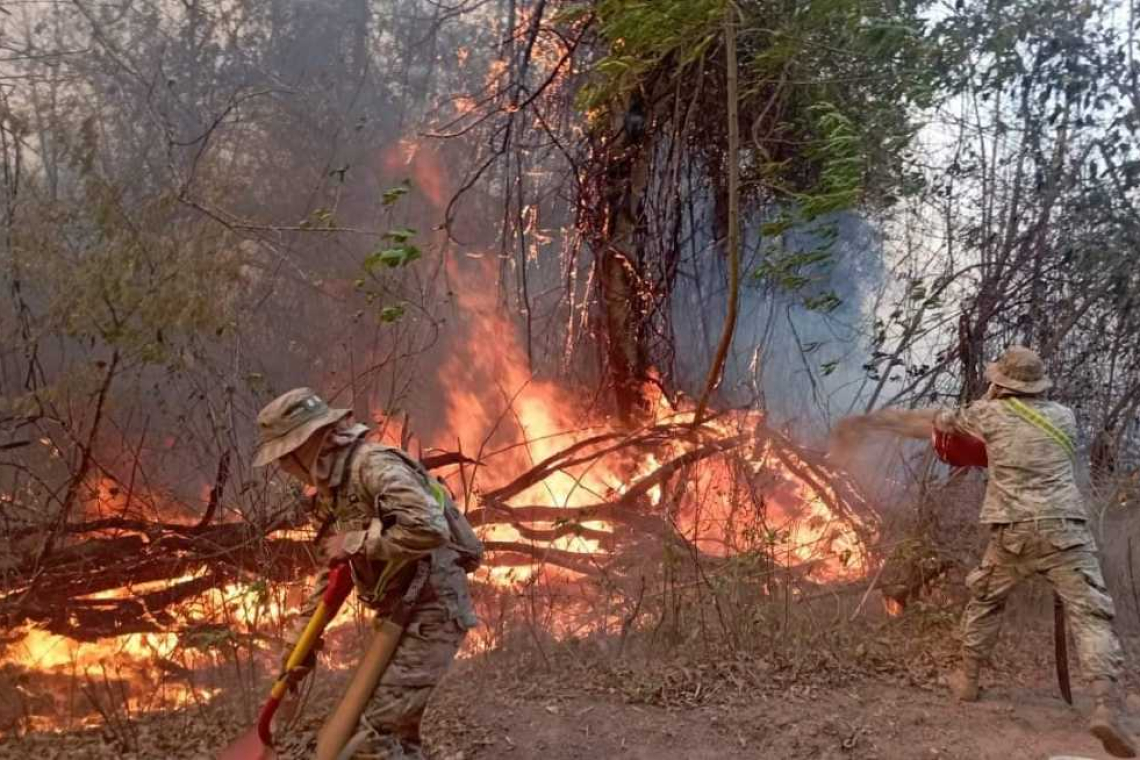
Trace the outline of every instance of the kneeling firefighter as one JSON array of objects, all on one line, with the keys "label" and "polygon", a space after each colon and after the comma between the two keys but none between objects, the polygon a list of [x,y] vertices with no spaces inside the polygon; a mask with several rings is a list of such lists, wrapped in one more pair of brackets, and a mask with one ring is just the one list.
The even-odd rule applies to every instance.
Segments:
[{"label": "kneeling firefighter", "polygon": [[[369,427],[353,423],[350,410],[332,408],[311,389],[301,388],[289,391],[268,404],[258,415],[260,442],[253,466],[277,463],[285,472],[317,490],[313,518],[334,530],[322,545],[329,563],[348,562],[358,598],[383,620],[399,609],[404,631],[378,683],[365,685],[366,705],[352,734],[337,756],[386,760],[422,758],[420,723],[431,693],[449,667],[468,630],[477,624],[465,574],[478,567],[483,547],[443,486],[417,461],[401,449],[364,441]],[[303,612],[302,620],[312,613],[324,592],[328,575],[324,570]],[[312,669],[313,658],[289,674],[294,684]]]},{"label": "kneeling firefighter", "polygon": [[[987,365],[988,390],[984,398],[958,409],[885,410],[839,423],[840,436],[852,437],[860,428],[884,430],[908,437],[932,439],[940,456],[951,464],[988,466],[989,476],[980,519],[989,537],[981,564],[966,577],[970,598],[963,617],[963,660],[949,682],[954,695],[963,702],[978,700],[980,671],[997,643],[1002,615],[1009,595],[1021,581],[1036,574],[1049,583],[1067,611],[1084,676],[1089,679],[1096,702],[1089,728],[1113,757],[1136,758],[1137,744],[1122,723],[1123,702],[1119,680],[1123,666],[1122,646],[1113,629],[1114,605],[1103,579],[1083,497],[1077,487],[1075,469],[1076,419],[1071,409],[1044,397],[1051,384],[1040,356],[1028,348],[1013,345],[997,362]],[[1067,670],[1063,670],[1062,689],[1068,699]],[[1064,637],[1063,612],[1058,636]]]}]

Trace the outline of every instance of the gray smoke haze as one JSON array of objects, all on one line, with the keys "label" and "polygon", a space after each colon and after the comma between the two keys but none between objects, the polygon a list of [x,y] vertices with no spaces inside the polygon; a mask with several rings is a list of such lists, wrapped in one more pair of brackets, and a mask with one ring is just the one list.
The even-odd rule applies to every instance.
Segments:
[{"label": "gray smoke haze", "polygon": [[[885,275],[880,239],[872,225],[854,213],[842,213],[806,228],[788,231],[774,239],[763,234],[764,218],[749,221],[744,235],[743,272],[739,319],[731,352],[718,394],[723,403],[732,406],[761,406],[769,412],[774,423],[794,429],[797,435],[819,441],[834,419],[850,412],[868,380],[864,365],[870,356],[866,341],[866,328],[876,293]],[[679,280],[673,315],[678,335],[677,371],[685,386],[698,391],[711,360],[726,311],[726,261],[710,247],[693,272]],[[762,275],[766,262],[819,250],[825,243],[829,227],[835,236],[826,260],[793,271],[808,280],[795,289]]]}]

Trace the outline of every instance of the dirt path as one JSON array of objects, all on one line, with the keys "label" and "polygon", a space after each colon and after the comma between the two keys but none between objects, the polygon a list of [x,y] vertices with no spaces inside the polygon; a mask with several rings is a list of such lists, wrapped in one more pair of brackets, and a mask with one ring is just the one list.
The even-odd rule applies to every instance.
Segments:
[{"label": "dirt path", "polygon": [[939,690],[866,681],[835,690],[794,687],[783,695],[760,694],[745,704],[676,709],[631,704],[601,695],[543,697],[535,692],[522,698],[496,689],[482,689],[478,700],[452,682],[441,696],[439,709],[433,716],[433,738],[439,737],[440,760],[503,758],[546,760],[625,758],[632,760],[707,760],[727,758],[913,760],[932,757],[947,760],[1045,760],[1062,757],[1097,759],[1109,757],[1085,730],[1085,716],[1090,708],[1085,694],[1078,694],[1074,709],[1047,691],[1020,687],[989,689],[982,701],[974,705],[954,704]]}]

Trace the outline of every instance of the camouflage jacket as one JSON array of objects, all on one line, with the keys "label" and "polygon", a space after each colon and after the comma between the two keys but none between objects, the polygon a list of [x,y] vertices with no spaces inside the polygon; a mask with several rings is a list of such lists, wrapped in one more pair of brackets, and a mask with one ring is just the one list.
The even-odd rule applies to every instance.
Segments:
[{"label": "camouflage jacket", "polygon": [[[349,555],[358,598],[381,614],[387,614],[406,589],[418,560],[430,555],[431,571],[427,594],[438,599],[463,628],[473,628],[477,623],[464,570],[457,563],[458,556],[449,544],[451,534],[442,506],[432,491],[428,473],[416,467],[403,451],[378,444],[361,443],[349,455],[347,479],[329,495],[319,501],[315,516],[321,522],[331,516],[335,530],[345,534],[345,550]],[[309,600],[303,608],[300,625],[310,616],[327,584],[327,571],[322,570]]]},{"label": "camouflage jacket", "polygon": [[[984,399],[963,408],[938,412],[934,425],[942,431],[964,433],[982,439],[987,448],[989,479],[980,519],[982,523],[1011,523],[1047,518],[1087,520],[1088,516],[1083,498],[1076,484],[1073,457],[1057,440],[1039,426],[1017,415],[1003,399]],[[1019,400],[1074,442],[1077,435],[1075,416],[1068,407],[1043,399],[1023,398]]]}]

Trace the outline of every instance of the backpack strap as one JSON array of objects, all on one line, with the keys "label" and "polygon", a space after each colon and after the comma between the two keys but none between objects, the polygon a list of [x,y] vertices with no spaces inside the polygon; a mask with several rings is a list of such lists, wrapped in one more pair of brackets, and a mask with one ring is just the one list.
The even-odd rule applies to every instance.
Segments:
[{"label": "backpack strap", "polygon": [[326,523],[322,525],[322,531],[327,530],[326,524],[329,520],[335,522],[338,517],[338,509],[343,490],[351,487],[353,479],[353,469],[358,452],[367,443],[363,437],[352,443],[343,465],[341,481],[331,492],[332,499],[330,509],[330,513],[326,519]]},{"label": "backpack strap", "polygon": [[1016,415],[1025,421],[1033,425],[1045,433],[1064,449],[1071,459],[1076,460],[1076,448],[1069,436],[1062,431],[1040,412],[1014,397],[1006,397],[1003,401],[1007,407]]}]

